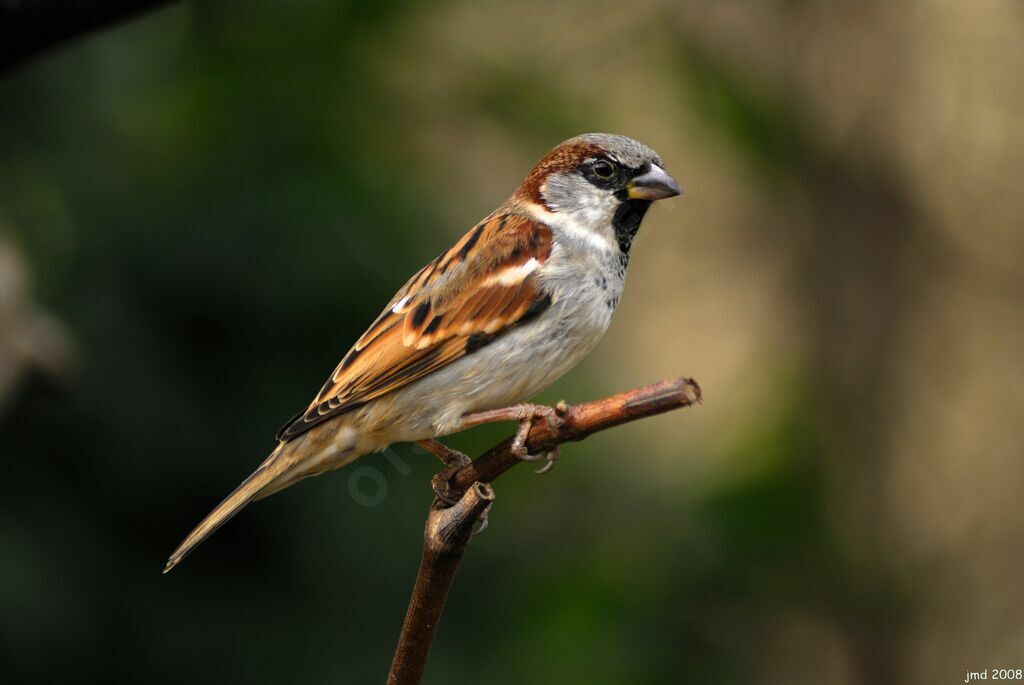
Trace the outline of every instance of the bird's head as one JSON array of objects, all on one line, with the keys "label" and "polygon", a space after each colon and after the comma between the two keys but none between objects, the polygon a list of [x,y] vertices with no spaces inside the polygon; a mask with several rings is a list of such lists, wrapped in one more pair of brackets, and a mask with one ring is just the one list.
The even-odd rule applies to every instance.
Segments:
[{"label": "bird's head", "polygon": [[680,186],[665,170],[658,154],[640,142],[624,136],[601,133],[589,133],[569,139],[555,148],[536,165],[517,192],[517,197],[526,203],[549,224],[581,239],[597,238],[603,241],[614,241],[623,252],[627,252],[643,217],[652,202],[681,194]]}]

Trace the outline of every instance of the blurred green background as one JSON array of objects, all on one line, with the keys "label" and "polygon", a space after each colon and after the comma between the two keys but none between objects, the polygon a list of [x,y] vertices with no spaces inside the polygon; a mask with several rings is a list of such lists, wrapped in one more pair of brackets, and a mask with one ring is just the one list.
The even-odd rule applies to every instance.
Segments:
[{"label": "blurred green background", "polygon": [[[1024,7],[1018,2],[538,2],[182,3],[62,47],[0,76],[0,665],[6,682],[383,682],[416,571],[434,461],[403,445],[249,507],[169,576],[160,576],[165,557],[198,520],[264,458],[280,425],[309,401],[335,363],[402,282],[507,196],[538,158],[564,138],[591,130],[628,134],[656,148],[687,194],[650,212],[635,250],[629,284],[612,328],[594,355],[541,399],[582,401],[667,377],[693,375],[705,388],[705,406],[637,423],[566,447],[558,469],[541,479],[520,468],[500,480],[489,531],[474,541],[454,588],[427,671],[427,683],[954,683],[969,670],[1024,666],[1023,516],[1024,227]],[[457,436],[452,444],[476,454],[511,430],[500,425]]]}]

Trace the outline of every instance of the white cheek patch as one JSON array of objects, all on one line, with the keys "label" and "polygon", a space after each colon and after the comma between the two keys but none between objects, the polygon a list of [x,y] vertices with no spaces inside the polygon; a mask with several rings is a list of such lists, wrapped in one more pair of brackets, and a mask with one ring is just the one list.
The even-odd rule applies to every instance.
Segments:
[{"label": "white cheek patch", "polygon": [[528,207],[534,218],[550,226],[559,228],[574,239],[587,244],[600,251],[613,251],[618,249],[617,245],[612,242],[609,237],[604,236],[580,222],[573,214],[567,213],[551,212],[536,203],[529,203]]},{"label": "white cheek patch", "polygon": [[559,226],[568,233],[578,239],[588,243],[597,249],[604,251],[610,251],[616,248],[610,240],[572,219],[567,217],[565,221],[559,222]]}]

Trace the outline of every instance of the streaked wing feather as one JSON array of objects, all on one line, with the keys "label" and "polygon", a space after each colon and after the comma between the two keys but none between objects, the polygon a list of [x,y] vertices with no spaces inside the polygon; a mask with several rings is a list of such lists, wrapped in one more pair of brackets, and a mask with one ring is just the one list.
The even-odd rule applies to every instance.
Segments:
[{"label": "streaked wing feather", "polygon": [[534,271],[550,257],[552,234],[544,225],[518,215],[494,213],[468,232],[460,241],[414,275],[345,356],[306,411],[297,416],[278,433],[278,440],[287,441],[321,422],[351,410],[421,378],[486,345],[507,330],[536,316],[552,302],[539,286]]}]

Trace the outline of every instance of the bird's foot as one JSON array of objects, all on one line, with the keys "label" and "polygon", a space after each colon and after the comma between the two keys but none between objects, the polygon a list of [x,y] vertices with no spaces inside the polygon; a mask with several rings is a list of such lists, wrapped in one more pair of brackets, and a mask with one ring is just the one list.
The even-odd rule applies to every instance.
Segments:
[{"label": "bird's foot", "polygon": [[[450,506],[454,505],[462,494],[452,490],[450,479],[458,470],[470,463],[470,458],[462,452],[449,447],[434,439],[418,440],[416,443],[439,458],[445,464],[445,468],[432,478],[431,485],[435,494],[441,501]],[[482,526],[486,528],[486,523]]]},{"label": "bird's foot", "polygon": [[535,419],[542,418],[547,421],[550,428],[555,431],[561,426],[568,411],[568,406],[564,401],[560,401],[554,408],[541,405],[529,405],[533,410],[531,414],[521,420],[520,425],[513,439],[511,450],[516,457],[523,461],[533,462],[545,459],[546,463],[540,468],[533,472],[539,475],[546,474],[552,470],[557,463],[561,447],[557,445],[539,455],[529,455],[525,443]]},{"label": "bird's foot", "polygon": [[534,473],[540,475],[546,474],[552,470],[558,461],[560,450],[560,446],[557,445],[541,454],[535,455],[526,454],[525,447],[522,452],[514,452],[515,456],[522,461],[531,462],[536,462],[546,459],[546,463],[540,468],[535,470]]},{"label": "bird's foot", "polygon": [[517,420],[519,424],[510,447],[513,454],[522,461],[538,461],[545,458],[548,462],[534,473],[542,474],[549,472],[557,461],[559,450],[557,445],[540,455],[530,455],[526,446],[526,441],[535,421],[541,419],[546,421],[550,430],[557,431],[563,423],[569,407],[563,400],[554,407],[534,404],[521,404],[499,409],[470,414],[463,417],[463,426],[468,427],[485,423],[508,420]]}]

